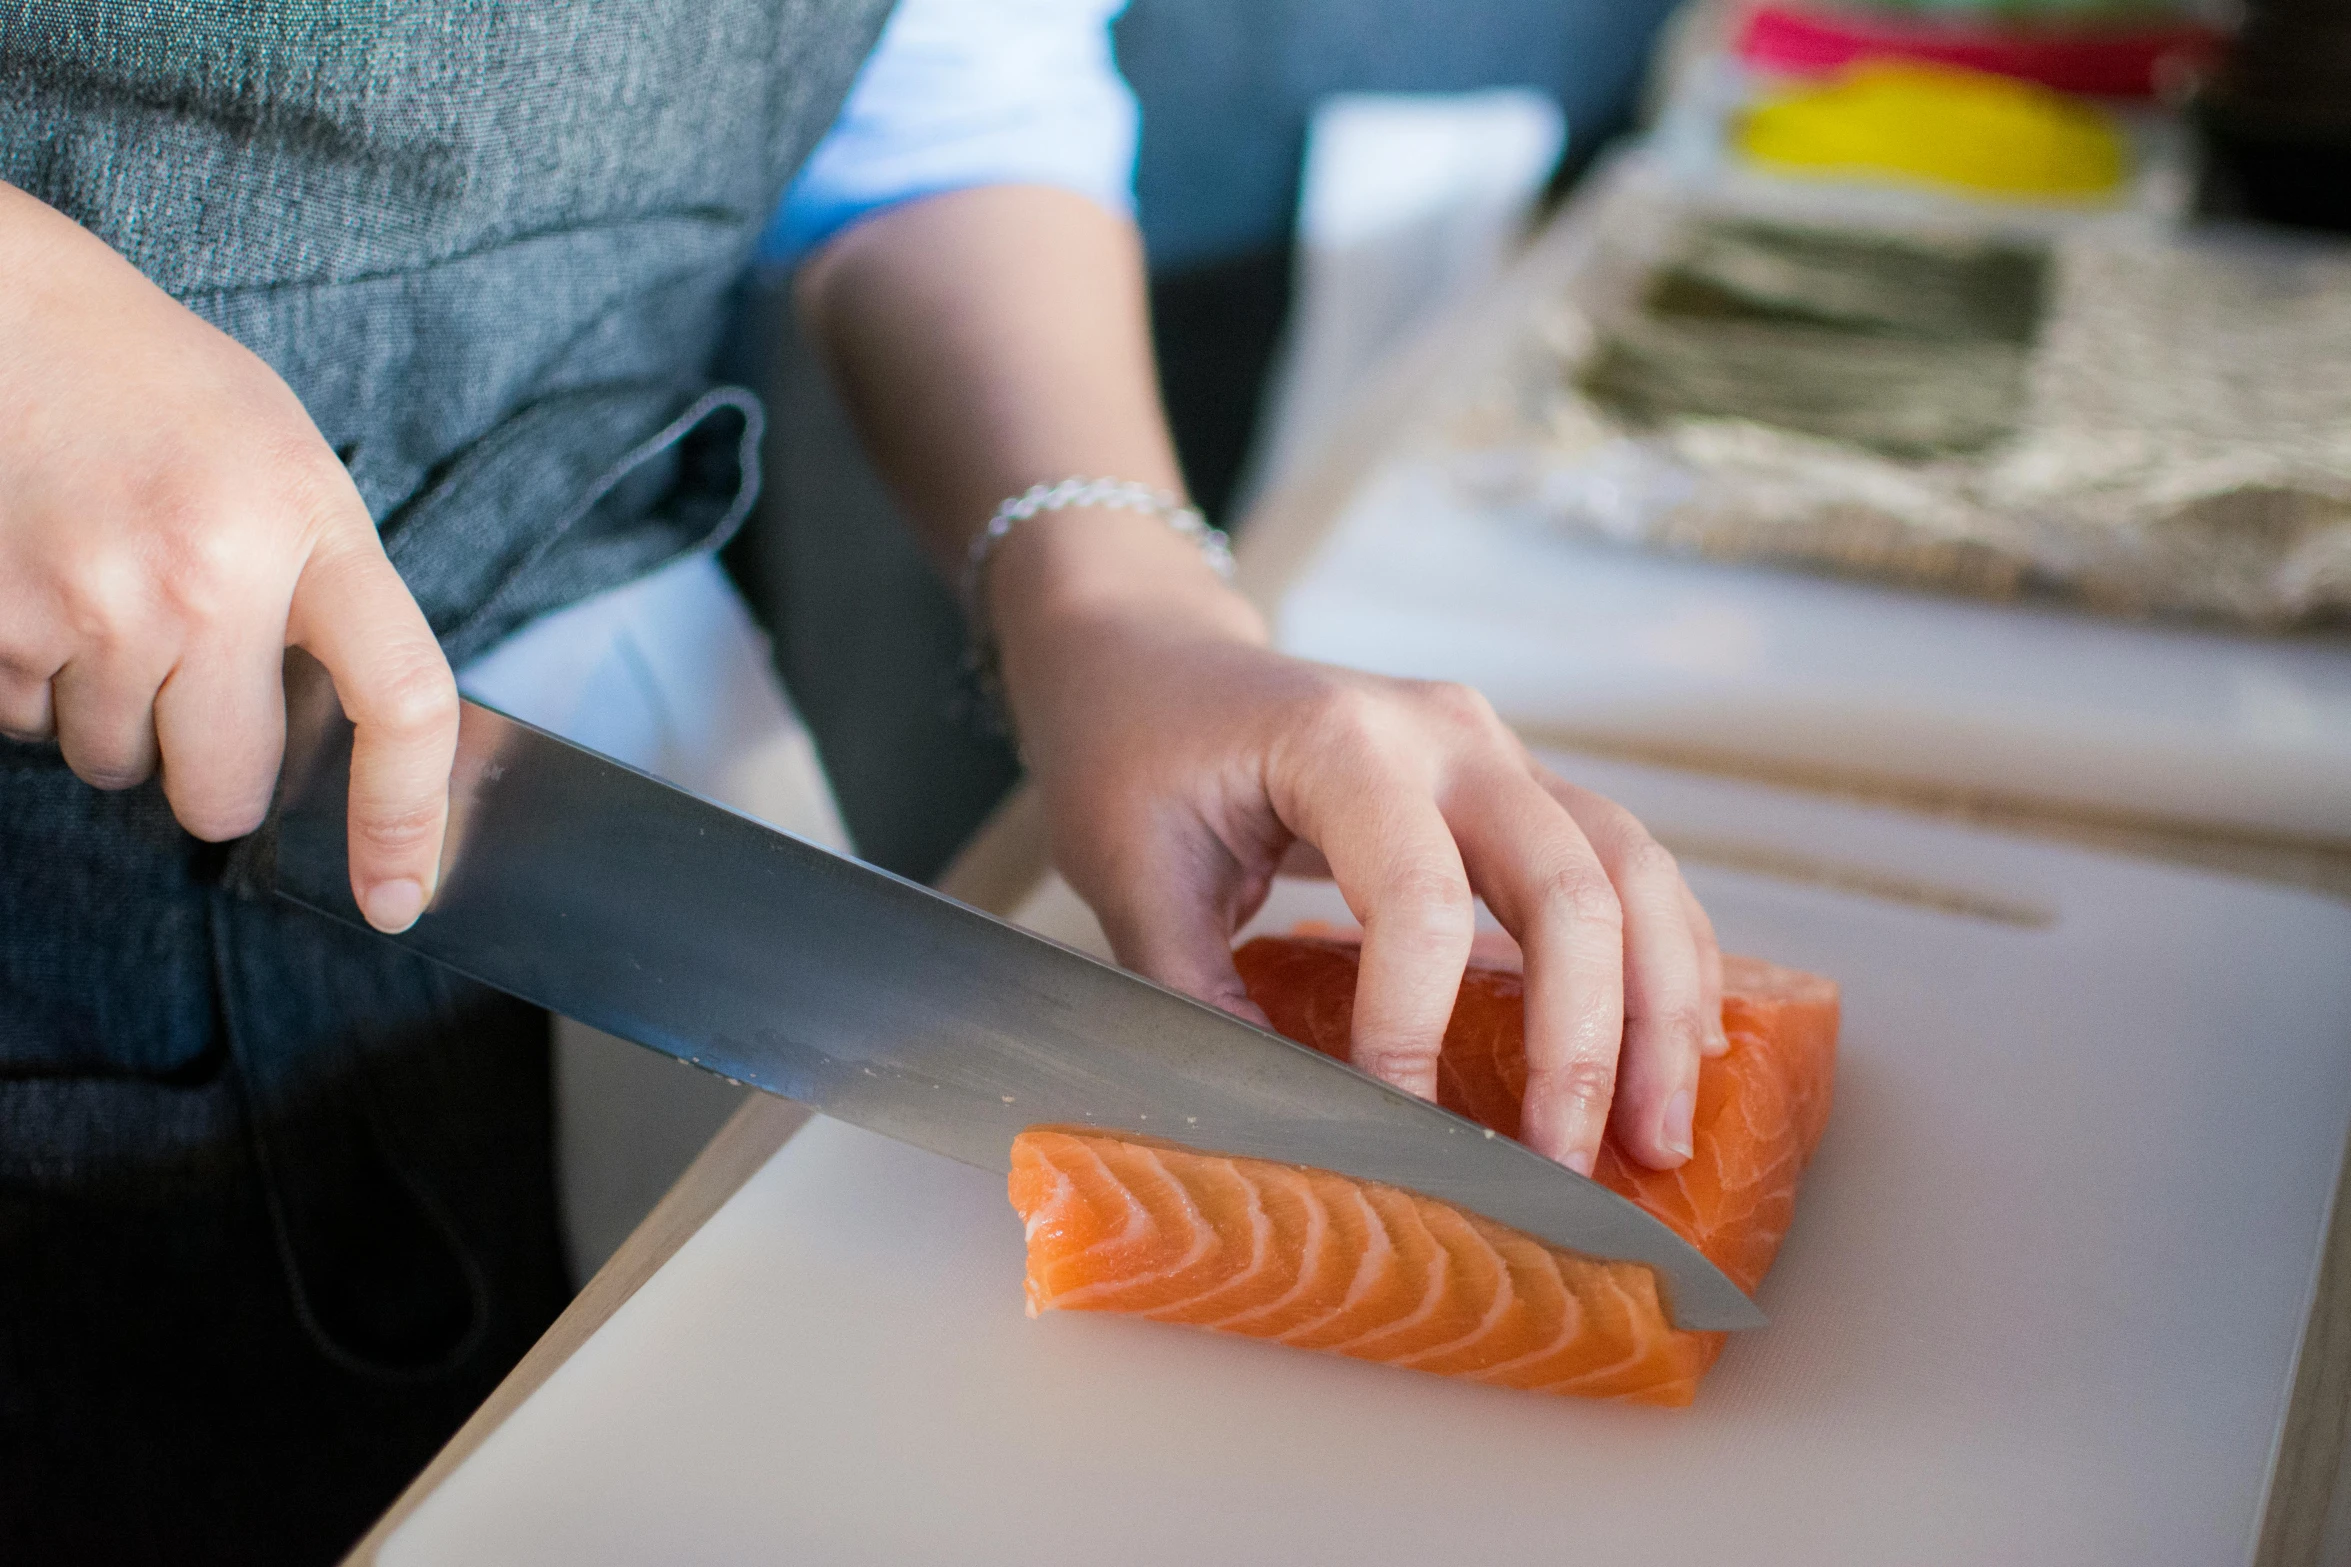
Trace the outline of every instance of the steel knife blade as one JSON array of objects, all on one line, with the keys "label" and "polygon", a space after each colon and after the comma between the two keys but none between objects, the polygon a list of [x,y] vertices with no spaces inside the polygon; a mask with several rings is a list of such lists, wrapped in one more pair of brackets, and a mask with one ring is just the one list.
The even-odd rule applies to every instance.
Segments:
[{"label": "steel knife blade", "polygon": [[[896,876],[818,847],[470,701],[463,710],[441,882],[429,910],[395,942],[501,990],[712,1072],[983,1169],[1007,1170],[1014,1135],[1035,1124],[1079,1124],[1164,1137],[1202,1150],[1314,1166],[1419,1191],[1580,1252],[1654,1267],[1683,1328],[1740,1329],[1763,1323],[1756,1305],[1699,1252],[1635,1205],[1533,1151],[1325,1056]],[[348,886],[345,810],[352,732],[320,671],[305,676],[289,661],[289,743],[272,822],[275,885],[280,895],[352,924],[364,924]]]}]

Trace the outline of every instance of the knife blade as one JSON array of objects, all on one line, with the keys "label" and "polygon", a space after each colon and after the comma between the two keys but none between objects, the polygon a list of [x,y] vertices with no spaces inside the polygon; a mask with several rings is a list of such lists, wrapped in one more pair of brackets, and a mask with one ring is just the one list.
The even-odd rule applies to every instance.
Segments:
[{"label": "knife blade", "polygon": [[[463,705],[441,882],[429,910],[394,942],[489,985],[693,1065],[974,1166],[1006,1171],[1013,1136],[1034,1124],[1077,1124],[1164,1137],[1202,1150],[1307,1165],[1420,1191],[1579,1252],[1651,1265],[1681,1327],[1740,1330],[1765,1320],[1750,1299],[1697,1250],[1631,1202],[1520,1145],[1312,1050],[866,864],[815,846],[471,701]],[[289,661],[288,746],[271,827],[278,894],[350,924],[364,925],[348,885],[345,812],[352,732],[321,670]]]}]

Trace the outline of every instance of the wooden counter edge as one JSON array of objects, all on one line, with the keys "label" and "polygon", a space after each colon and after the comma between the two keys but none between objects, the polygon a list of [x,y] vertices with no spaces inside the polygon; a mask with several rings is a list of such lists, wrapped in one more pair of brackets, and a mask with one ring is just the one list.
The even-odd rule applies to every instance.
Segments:
[{"label": "wooden counter edge", "polygon": [[[750,1179],[812,1115],[808,1108],[770,1095],[753,1092],[610,1259],[344,1559],[344,1567],[373,1567],[385,1542],[439,1486]],[[1020,905],[1043,877],[1046,858],[1043,818],[1031,791],[1020,789],[1007,799],[939,880],[940,889],[990,912],[1005,913]]]}]

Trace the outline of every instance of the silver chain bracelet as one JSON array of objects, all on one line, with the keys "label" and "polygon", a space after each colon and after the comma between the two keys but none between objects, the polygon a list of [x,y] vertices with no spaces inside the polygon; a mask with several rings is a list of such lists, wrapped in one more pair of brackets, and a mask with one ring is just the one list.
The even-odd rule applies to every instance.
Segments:
[{"label": "silver chain bracelet", "polygon": [[1018,524],[1043,512],[1087,508],[1122,510],[1157,517],[1178,534],[1194,542],[1211,568],[1229,581],[1233,572],[1233,558],[1227,534],[1209,525],[1201,512],[1175,495],[1131,481],[1074,477],[1036,485],[1002,502],[969,546],[960,587],[971,635],[969,668],[991,700],[997,697],[997,644],[984,593],[986,570],[998,546]]},{"label": "silver chain bracelet", "polygon": [[1060,510],[1098,508],[1131,511],[1160,518],[1178,534],[1195,542],[1212,568],[1229,580],[1234,564],[1227,534],[1209,525],[1201,512],[1175,495],[1131,481],[1074,477],[1037,485],[1001,503],[968,548],[962,584],[963,600],[976,628],[985,626],[984,573],[997,547],[1016,525],[1041,513]]}]

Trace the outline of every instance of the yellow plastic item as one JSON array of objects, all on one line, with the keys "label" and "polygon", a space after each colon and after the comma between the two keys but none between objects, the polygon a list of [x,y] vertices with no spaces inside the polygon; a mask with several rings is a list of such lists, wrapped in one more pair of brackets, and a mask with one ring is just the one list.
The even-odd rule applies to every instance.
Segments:
[{"label": "yellow plastic item", "polygon": [[1737,128],[1737,146],[1750,160],[1787,170],[1824,174],[1869,175],[1950,185],[1981,193],[2026,198],[2082,198],[2111,191],[2124,180],[2127,158],[2124,140],[2108,116],[2094,106],[2046,88],[1996,75],[1942,66],[1887,62],[1858,66],[1827,86],[1799,92],[1753,107]]}]

